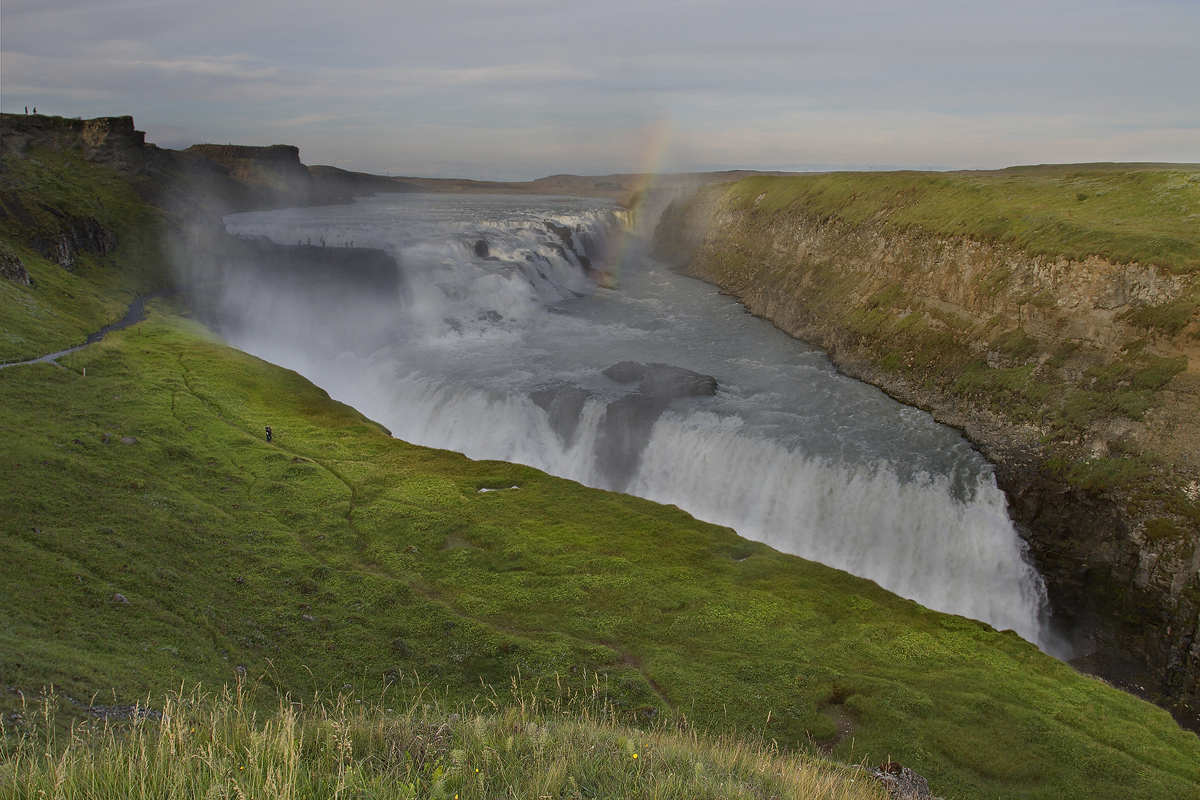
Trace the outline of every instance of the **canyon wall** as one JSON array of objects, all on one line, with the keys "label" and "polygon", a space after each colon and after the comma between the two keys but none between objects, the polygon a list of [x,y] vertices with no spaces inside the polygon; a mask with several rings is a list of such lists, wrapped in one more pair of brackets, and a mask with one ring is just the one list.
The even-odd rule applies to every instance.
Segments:
[{"label": "canyon wall", "polygon": [[1164,705],[1186,726],[1197,730],[1200,674],[1200,508],[1200,324],[1195,315],[1196,277],[1145,264],[1119,264],[1095,256],[1079,260],[1030,253],[981,238],[940,236],[915,228],[892,230],[879,218],[851,224],[796,208],[760,210],[765,193],[748,199],[724,187],[710,185],[669,206],[655,232],[654,254],[695,277],[714,283],[785,332],[826,348],[839,368],[962,430],[990,460],[1033,561],[1048,583],[1053,627],[1071,648],[1073,664]]},{"label": "canyon wall", "polygon": [[199,144],[180,152],[145,143],[145,132],[136,130],[132,116],[81,119],[36,115],[4,114],[0,116],[0,139],[7,154],[23,160],[43,148],[61,153],[77,154],[86,161],[108,167],[124,175],[143,198],[178,217],[193,221],[198,213],[211,225],[219,227],[220,216],[255,209],[351,202],[353,197],[369,195],[378,191],[406,191],[406,187],[389,179],[325,167],[312,171],[300,161],[298,147],[287,145],[256,146]]},{"label": "canyon wall", "polygon": [[105,165],[126,173],[140,173],[156,156],[158,149],[145,143],[145,132],[135,130],[132,116],[94,118],[89,120],[38,115],[4,114],[0,119],[0,133],[5,151],[22,158],[30,147],[48,147],[55,150],[74,149],[80,151],[86,160]]}]

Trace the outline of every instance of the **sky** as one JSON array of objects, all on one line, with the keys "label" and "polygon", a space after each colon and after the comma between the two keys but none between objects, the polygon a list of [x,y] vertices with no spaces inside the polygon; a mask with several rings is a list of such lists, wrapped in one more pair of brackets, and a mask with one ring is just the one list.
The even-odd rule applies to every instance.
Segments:
[{"label": "sky", "polygon": [[995,168],[1019,164],[1112,161],[1200,162],[1200,0],[988,0],[587,0],[340,0],[5,0],[0,7],[0,108],[7,113],[38,112],[73,117],[131,115],[150,141],[176,149],[200,142],[298,145],[304,162],[384,174],[523,180],[556,173],[601,174],[660,170],[866,168]]}]

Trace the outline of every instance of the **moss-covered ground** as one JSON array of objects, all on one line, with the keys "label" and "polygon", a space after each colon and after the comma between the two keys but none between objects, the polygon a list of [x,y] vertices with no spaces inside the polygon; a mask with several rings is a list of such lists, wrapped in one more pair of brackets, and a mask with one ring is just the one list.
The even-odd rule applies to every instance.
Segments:
[{"label": "moss-covered ground", "polygon": [[[1200,787],[1200,739],[1178,727],[1164,711],[1077,673],[1015,636],[966,619],[930,611],[857,578],[741,539],[731,530],[699,522],[678,509],[584,487],[527,468],[407,445],[293,373],[223,346],[169,300],[157,300],[146,321],[53,363],[0,369],[0,668],[5,735],[19,735],[30,726],[22,700],[53,684],[63,707],[148,701],[153,706],[179,685],[218,687],[246,676],[266,699],[338,693],[369,701],[420,682],[444,702],[470,704],[517,679],[552,696],[590,691],[625,722],[646,727],[684,719],[695,729],[724,732],[855,762],[896,759],[929,778],[936,793],[952,798],[1185,797]],[[52,289],[52,265],[25,251],[34,287],[5,287],[62,310],[72,306]],[[109,305],[119,306],[123,250],[99,277],[75,276]],[[5,331],[34,343],[34,315],[17,310],[5,318]],[[96,189],[106,207],[119,185]]]},{"label": "moss-covered ground", "polygon": [[[185,319],[163,313],[53,364],[11,368],[0,373],[4,451],[0,664],[6,683],[30,691],[50,682],[70,698],[155,696],[183,680],[215,685],[236,679],[238,667],[282,692],[304,695],[350,684],[362,697],[376,697],[386,682],[424,679],[456,699],[470,697],[517,675],[583,686],[599,677],[611,702],[636,721],[681,714],[703,727],[755,731],[793,747],[828,744],[841,759],[896,757],[927,775],[950,796],[1081,796],[1174,796],[1200,781],[1200,746],[1161,710],[1076,673],[1018,638],[965,619],[932,612],[852,576],[770,550],[669,507],[584,487],[525,468],[406,445],[296,375],[225,347]],[[839,741],[836,719],[852,728]]]}]

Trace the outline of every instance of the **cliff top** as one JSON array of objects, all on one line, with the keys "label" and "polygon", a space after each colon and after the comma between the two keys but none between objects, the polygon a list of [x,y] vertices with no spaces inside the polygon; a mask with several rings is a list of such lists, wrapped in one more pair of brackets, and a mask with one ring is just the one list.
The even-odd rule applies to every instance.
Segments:
[{"label": "cliff top", "polygon": [[938,173],[924,172],[836,173],[783,177],[754,177],[736,184],[731,191],[739,202],[762,213],[794,209],[824,219],[855,225],[872,222],[892,232],[917,228],[936,235],[1006,243],[1031,254],[1082,260],[1094,255],[1118,263],[1153,264],[1176,273],[1200,272],[1200,239],[1196,220],[1200,217],[1200,167],[1188,164],[1119,169],[1117,165],[1080,164],[1014,168],[991,172]]},{"label": "cliff top", "polygon": [[86,159],[126,172],[141,172],[157,150],[156,146],[146,144],[144,132],[136,130],[132,116],[103,117],[91,119],[70,118],[42,115],[21,115],[4,113],[0,115],[0,137],[3,141],[3,152],[19,158],[31,147],[47,147],[54,150],[80,149]]},{"label": "cliff top", "polygon": [[302,166],[299,156],[299,148],[291,145],[277,144],[266,146],[203,144],[196,144],[181,152],[198,155],[208,158],[228,168],[234,167],[237,162],[249,160],[253,161]]}]

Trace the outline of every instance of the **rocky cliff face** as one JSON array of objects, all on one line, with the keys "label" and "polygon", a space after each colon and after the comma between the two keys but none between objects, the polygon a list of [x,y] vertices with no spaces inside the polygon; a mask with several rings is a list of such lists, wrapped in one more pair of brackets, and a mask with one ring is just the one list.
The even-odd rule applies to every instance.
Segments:
[{"label": "rocky cliff face", "polygon": [[0,119],[0,133],[5,151],[22,158],[30,146],[41,146],[59,150],[78,148],[86,160],[129,173],[141,173],[154,159],[158,151],[157,147],[145,144],[145,133],[135,129],[132,116],[106,117],[87,120],[35,115],[4,114]]},{"label": "rocky cliff face", "polygon": [[328,196],[299,158],[299,148],[288,145],[273,145],[264,147],[232,145],[199,144],[184,150],[185,154],[206,158],[218,165],[234,180],[262,196],[266,204],[308,205],[337,199]]},{"label": "rocky cliff face", "polygon": [[4,114],[0,116],[0,137],[7,155],[22,159],[38,147],[64,152],[77,152],[87,161],[109,167],[125,175],[140,194],[163,209],[191,219],[198,213],[218,219],[225,214],[252,209],[343,202],[348,202],[352,196],[371,193],[342,185],[346,181],[316,178],[300,160],[298,148],[286,144],[263,147],[232,145],[196,145],[184,151],[165,150],[145,142],[145,133],[135,129],[132,117],[107,117],[87,120],[35,115]]},{"label": "rocky cliff face", "polygon": [[1194,275],[1173,275],[1155,266],[1033,256],[998,243],[929,235],[917,230],[893,233],[873,221],[853,226],[793,211],[766,213],[728,198],[722,189],[710,187],[668,208],[656,233],[656,255],[684,266],[689,274],[715,283],[788,333],[827,348],[840,368],[960,429],[997,465],[997,477],[1032,556],[1048,583],[1055,628],[1074,645],[1078,666],[1159,702],[1195,729],[1200,698],[1200,432],[1200,326],[1190,302],[1199,288]]}]

